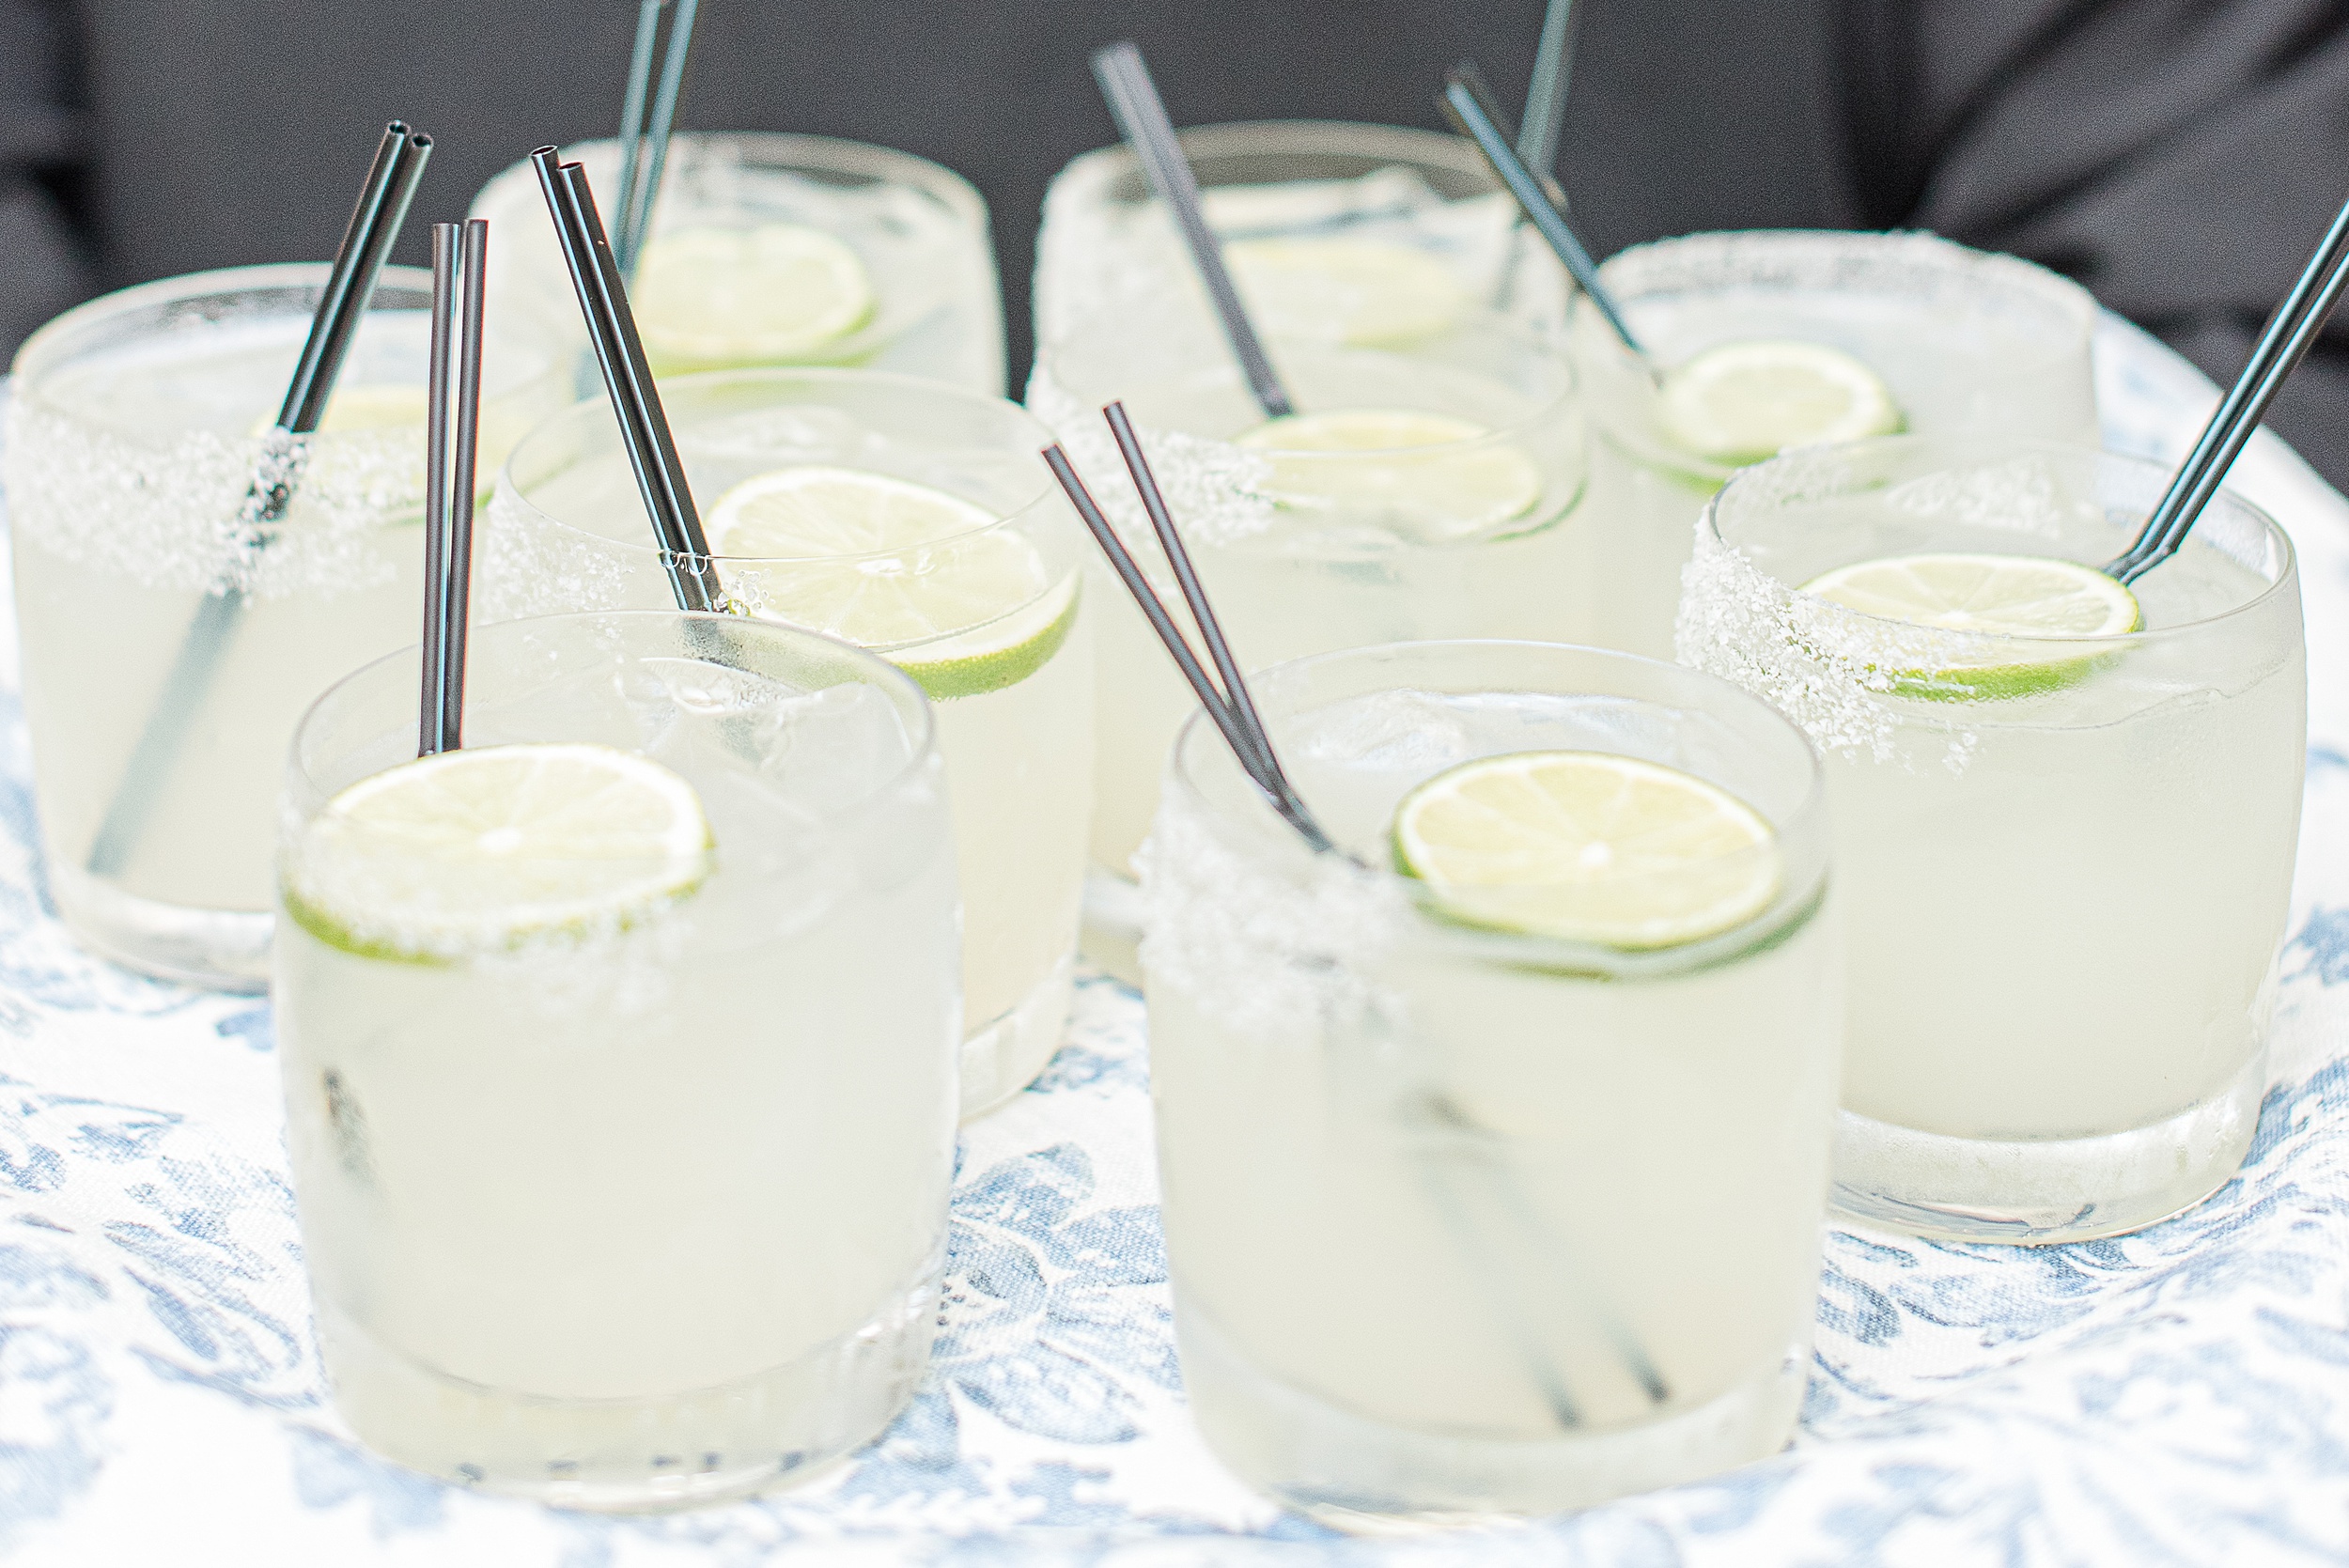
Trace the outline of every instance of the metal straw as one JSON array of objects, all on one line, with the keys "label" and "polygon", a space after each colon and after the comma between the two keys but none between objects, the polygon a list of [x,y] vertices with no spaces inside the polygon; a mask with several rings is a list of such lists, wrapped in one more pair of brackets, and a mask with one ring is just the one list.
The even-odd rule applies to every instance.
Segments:
[{"label": "metal straw", "polygon": [[1631,333],[1623,315],[1599,278],[1596,263],[1573,233],[1564,216],[1565,197],[1552,179],[1530,167],[1509,141],[1503,115],[1473,64],[1465,62],[1451,70],[1439,102],[1454,127],[1475,143],[1495,174],[1627,349],[1644,358],[1646,352]]},{"label": "metal straw", "polygon": [[[304,453],[289,438],[314,433],[321,420],[345,359],[407,212],[431,148],[431,138],[396,120],[386,127],[321,293],[299,360],[238,514],[237,566],[269,548],[299,482]],[[232,567],[200,603],[93,841],[86,865],[95,876],[118,877],[135,850],[196,715],[204,708],[248,599]]]},{"label": "metal straw", "polygon": [[[1044,450],[1044,458],[1249,777],[1274,810],[1318,853],[1341,852],[1314,818],[1285,774],[1204,589],[1194,571],[1136,434],[1119,404],[1103,410],[1224,687],[1220,691],[1058,443]],[[1432,1202],[1471,1265],[1493,1283],[1492,1306],[1545,1406],[1561,1429],[1579,1426],[1582,1414],[1508,1280],[1507,1258],[1523,1251],[1570,1267],[1571,1260],[1526,1203],[1492,1147],[1494,1138],[1441,1095],[1429,1094],[1416,1109],[1417,1116],[1447,1141],[1439,1154],[1420,1156]],[[1577,1279],[1618,1357],[1649,1400],[1661,1404],[1670,1391],[1642,1346],[1577,1271]],[[1495,1220],[1499,1243],[1487,1236],[1479,1217]]]},{"label": "metal straw", "polygon": [[1198,698],[1202,706],[1269,805],[1318,852],[1333,849],[1333,843],[1298,800],[1268,747],[1237,715],[1237,709],[1209,676],[1130,553],[1084,485],[1061,446],[1056,443],[1043,451],[1044,459]]},{"label": "metal straw", "polygon": [[1268,419],[1292,415],[1296,407],[1273,367],[1224,264],[1219,240],[1206,222],[1197,183],[1138,48],[1128,40],[1097,49],[1091,58],[1093,71],[1122,133],[1133,148],[1153,192],[1174,215],[1226,337],[1257,404]]},{"label": "metal straw", "polygon": [[2284,302],[2278,307],[2238,379],[2218,406],[2130,549],[2102,569],[2124,584],[2130,583],[2177,552],[2283,384],[2319,335],[2349,279],[2349,203],[2345,203]]},{"label": "metal straw", "polygon": [[728,605],[616,267],[582,165],[559,163],[556,149],[547,146],[532,154],[635,476],[680,609],[721,612]]},{"label": "metal straw", "polygon": [[661,54],[659,94],[652,98],[649,126],[646,119],[660,18],[671,0],[642,0],[624,103],[619,141],[620,171],[615,210],[618,225],[613,246],[621,277],[632,280],[662,179],[698,7],[698,0],[678,0]]},{"label": "metal straw", "polygon": [[1545,15],[1523,123],[1517,144],[1518,155],[1532,169],[1548,175],[1555,163],[1571,72],[1573,47],[1572,32],[1573,0],[1549,0]]},{"label": "metal straw", "polygon": [[478,220],[435,225],[433,231],[433,334],[428,420],[423,678],[419,722],[419,756],[458,749],[461,743],[478,428],[488,223]]}]

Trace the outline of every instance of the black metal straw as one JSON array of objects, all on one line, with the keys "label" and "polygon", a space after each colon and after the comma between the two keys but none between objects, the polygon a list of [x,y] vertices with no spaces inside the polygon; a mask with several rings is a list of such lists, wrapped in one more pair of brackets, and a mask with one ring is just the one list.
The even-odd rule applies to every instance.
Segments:
[{"label": "black metal straw", "polygon": [[[1333,849],[1333,842],[1313,818],[1289,784],[1246,695],[1244,683],[1235,684],[1241,702],[1230,701],[1199,661],[1183,634],[1058,443],[1045,449],[1042,457],[1240,764],[1274,810],[1317,852]],[[1209,644],[1221,665],[1229,660],[1219,631]],[[1202,623],[1203,635],[1212,619]]]},{"label": "black metal straw", "polygon": [[532,155],[639,488],[680,609],[717,612],[728,606],[617,270],[582,165],[559,163],[556,149],[547,146]]},{"label": "black metal straw", "polygon": [[1551,173],[1556,159],[1572,65],[1573,44],[1572,30],[1573,0],[1548,0],[1517,149],[1521,159],[1532,169],[1546,175]]},{"label": "black metal straw", "polygon": [[2289,294],[2271,318],[2243,371],[2218,406],[2130,549],[2102,569],[2124,584],[2130,583],[2177,552],[2283,384],[2319,335],[2349,279],[2349,203],[2345,203]]},{"label": "black metal straw", "polygon": [[1133,148],[1153,192],[1174,215],[1226,337],[1255,400],[1268,419],[1292,415],[1296,410],[1249,318],[1222,258],[1220,241],[1205,219],[1198,186],[1139,49],[1128,40],[1097,49],[1091,58],[1093,71],[1123,135]]},{"label": "black metal straw", "polygon": [[[238,515],[240,563],[268,549],[299,482],[303,454],[287,439],[316,431],[430,155],[431,138],[395,120],[386,127],[323,287],[300,357]],[[200,602],[92,844],[86,865],[95,876],[118,877],[135,850],[196,715],[204,708],[248,599],[232,570]]]},{"label": "black metal straw", "polygon": [[[620,174],[614,209],[617,225],[613,243],[620,276],[632,280],[661,183],[699,0],[679,0],[661,53],[658,97],[650,96],[661,15],[671,0],[642,0],[624,102],[619,140]],[[647,97],[651,98],[650,123],[646,122]]]},{"label": "black metal straw", "polygon": [[1598,276],[1597,266],[1564,219],[1565,197],[1553,179],[1531,168],[1511,144],[1502,112],[1472,63],[1464,62],[1450,71],[1439,103],[1454,127],[1475,143],[1495,174],[1627,349],[1644,357],[1645,352]]},{"label": "black metal straw", "polygon": [[488,223],[482,220],[433,225],[433,353],[428,402],[423,684],[420,705],[418,755],[432,755],[461,745],[476,464]]}]

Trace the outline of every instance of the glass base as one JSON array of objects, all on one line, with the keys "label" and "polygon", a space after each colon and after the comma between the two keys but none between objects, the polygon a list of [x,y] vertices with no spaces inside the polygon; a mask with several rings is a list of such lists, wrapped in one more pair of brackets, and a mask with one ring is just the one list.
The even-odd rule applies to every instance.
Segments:
[{"label": "glass base", "polygon": [[427,1368],[381,1343],[323,1297],[317,1302],[318,1331],[338,1408],[362,1442],[390,1459],[455,1483],[565,1508],[612,1512],[663,1511],[744,1497],[786,1479],[796,1484],[879,1435],[910,1399],[926,1368],[937,1318],[938,1270],[934,1268],[863,1327],[796,1360],[728,1385],[658,1397],[598,1399],[543,1397],[486,1387]]},{"label": "glass base", "polygon": [[1390,1533],[1502,1522],[1597,1504],[1623,1496],[1703,1478],[1779,1452],[1793,1432],[1807,1378],[1808,1345],[1790,1345],[1783,1358],[1703,1405],[1635,1426],[1542,1439],[1495,1438],[1412,1430],[1365,1418],[1271,1376],[1247,1361],[1211,1322],[1178,1293],[1175,1316],[1186,1388],[1195,1418],[1215,1454],[1245,1483],[1329,1527],[1356,1533]]},{"label": "glass base", "polygon": [[964,1040],[960,1055],[961,1119],[966,1122],[995,1109],[1026,1088],[1046,1067],[1062,1044],[1072,1006],[1074,956],[1065,956],[1019,1003]]},{"label": "glass base", "polygon": [[1933,1239],[2040,1245],[2091,1239],[2136,1231],[2190,1207],[2222,1187],[2238,1171],[2255,1131],[2266,1078],[2261,1054],[2218,1094],[2166,1121],[2123,1132],[2071,1139],[1990,1140],[1926,1133],[1873,1120],[1846,1110],[1840,1114],[1830,1205],[1843,1218]]},{"label": "glass base", "polygon": [[60,916],[78,943],[121,966],[156,978],[230,993],[259,994],[268,990],[272,914],[267,912],[217,910],[163,903],[130,894],[77,867],[52,862],[48,869],[51,890]]},{"label": "glass base", "polygon": [[1142,893],[1134,879],[1112,873],[1097,863],[1087,867],[1079,948],[1085,958],[1116,980],[1139,991],[1143,986],[1143,975],[1138,951],[1142,927]]}]

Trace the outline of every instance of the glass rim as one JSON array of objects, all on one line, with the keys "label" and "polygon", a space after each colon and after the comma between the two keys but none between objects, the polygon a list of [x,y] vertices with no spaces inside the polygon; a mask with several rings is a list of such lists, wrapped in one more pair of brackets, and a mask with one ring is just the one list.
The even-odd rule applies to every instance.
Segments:
[{"label": "glass rim", "polygon": [[[1021,503],[980,523],[909,545],[836,554],[779,556],[738,555],[713,551],[708,560],[763,566],[786,563],[836,565],[899,558],[910,551],[940,549],[1019,524],[1059,493],[1039,455],[1058,438],[1020,404],[920,376],[837,366],[754,366],[698,372],[659,380],[663,393],[700,389],[716,383],[801,380],[892,388],[955,402],[988,405],[1017,415],[1034,427],[1038,456],[1036,489]],[[549,510],[525,490],[516,476],[517,466],[535,442],[554,438],[574,426],[592,422],[597,409],[610,413],[609,398],[599,395],[583,398],[538,421],[512,448],[495,478],[496,489],[549,525],[625,551],[668,560],[674,554],[656,540],[632,541],[596,532]],[[615,432],[614,451],[626,455]],[[955,497],[968,505],[981,506],[965,496]]]},{"label": "glass rim", "polygon": [[[1808,593],[1765,570],[1721,533],[1719,512],[1739,486],[1756,483],[1752,476],[1781,464],[1826,459],[1831,456],[1936,447],[1988,453],[2063,455],[2127,465],[2168,478],[2175,466],[2137,455],[2058,441],[2018,437],[1899,434],[1797,449],[1736,471],[1704,506],[1699,523],[1712,543],[1737,554],[1774,584],[1850,620],[1867,625],[1961,637],[1985,645],[2029,647],[2046,644],[2139,646],[2172,641],[2265,610],[2272,600],[2288,591],[2297,592],[2297,555],[2291,537],[2272,513],[2223,483],[2197,520],[2198,528],[2213,507],[2228,504],[2255,520],[2279,556],[2278,569],[2257,593],[2232,607],[2191,620],[2109,636],[2055,632],[2031,635],[1981,630],[1929,628],[1863,613]],[[2051,554],[2046,557],[2081,566],[2095,565]],[[2033,537],[2018,534],[2018,543]]]},{"label": "glass rim", "polygon": [[[322,285],[333,270],[331,260],[263,263],[181,273],[132,285],[81,302],[44,322],[23,341],[10,363],[9,380],[21,384],[37,370],[32,362],[61,340],[90,322],[146,306],[238,292]],[[425,295],[425,302],[414,306],[384,306],[370,296],[366,314],[428,311],[433,280],[428,269],[404,265],[385,265],[379,280],[378,290],[387,282]]]},{"label": "glass rim", "polygon": [[[1483,445],[1507,443],[1579,403],[1582,390],[1580,370],[1564,342],[1552,331],[1480,303],[1465,312],[1458,327],[1442,334],[1442,341],[1471,329],[1501,340],[1561,375],[1562,387],[1513,421],[1458,440],[1402,446],[1330,449],[1240,444],[1237,437],[1212,437],[1183,429],[1176,433],[1290,463],[1352,463],[1367,458],[1433,461],[1469,453]],[[1055,372],[1071,346],[1130,330],[1130,324],[1106,318],[1039,349],[1035,372],[1081,407],[1088,400]],[[1392,347],[1359,345],[1265,333],[1266,343],[1379,358],[1402,364],[1444,364]],[[1236,386],[1245,387],[1245,378],[1219,335],[1203,364],[1225,363]],[[1173,313],[1174,304],[1162,303],[1160,314]],[[1260,430],[1280,422],[1272,419],[1253,427]],[[1314,418],[1313,410],[1290,417]],[[1424,410],[1393,410],[1404,412],[1436,412]]]},{"label": "glass rim", "polygon": [[[1468,137],[1425,127],[1313,117],[1223,121],[1177,129],[1176,139],[1194,157],[1236,157],[1260,152],[1268,156],[1327,152],[1376,161],[1425,163],[1481,176],[1494,192],[1502,189]],[[1079,153],[1053,177],[1052,185],[1082,165],[1092,179],[1106,181],[1112,170],[1138,166],[1129,144],[1120,140]],[[1307,143],[1326,141],[1329,146],[1285,147],[1224,146],[1283,135]],[[1361,143],[1389,144],[1395,151],[1360,149]],[[1423,156],[1415,156],[1406,148],[1420,148]]]},{"label": "glass rim", "polygon": [[[868,684],[882,686],[910,700],[917,722],[909,737],[910,753],[903,765],[857,799],[809,815],[816,825],[828,825],[853,817],[901,787],[940,752],[934,706],[914,679],[885,658],[836,636],[790,623],[723,613],[662,609],[608,609],[567,612],[484,623],[471,629],[468,660],[479,653],[483,638],[524,635],[533,628],[601,622],[709,624],[739,633],[748,628],[754,636],[816,643],[858,669]],[[415,696],[415,670],[423,657],[420,642],[379,656],[340,676],[305,706],[293,729],[287,765],[321,800],[305,816],[315,816],[344,790],[391,768],[379,769],[334,790],[321,784],[308,762],[306,739],[333,704],[360,700],[350,694],[363,685],[397,673],[408,696]],[[392,768],[417,759],[402,757]]]},{"label": "glass rim", "polygon": [[[729,144],[776,150],[801,148],[817,153],[848,154],[895,172],[878,174],[875,181],[894,179],[938,199],[986,230],[990,214],[983,194],[972,181],[944,164],[903,149],[849,138],[805,132],[697,130],[674,132],[671,146],[701,148]],[[478,214],[492,194],[504,200],[507,184],[524,187],[530,198],[538,195],[533,164],[526,158],[497,170],[474,193],[468,209]],[[562,145],[558,156],[565,161],[578,161],[587,149],[612,149],[616,159],[617,138],[601,135]],[[819,172],[841,172],[817,159],[808,159],[806,168]],[[787,160],[771,166],[789,168]]]},{"label": "glass rim", "polygon": [[[1475,924],[1439,917],[1428,884],[1380,862],[1348,862],[1354,873],[1377,888],[1401,897],[1429,924],[1420,934],[1468,946],[1501,961],[1554,964],[1565,955],[1563,967],[1621,972],[1684,971],[1727,961],[1811,917],[1830,881],[1829,856],[1823,846],[1809,876],[1789,875],[1765,909],[1732,927],[1693,940],[1654,949],[1639,949]],[[1495,638],[1423,640],[1331,650],[1270,665],[1250,675],[1251,692],[1260,697],[1269,677],[1305,674],[1321,667],[1402,652],[1435,654],[1449,650],[1569,656],[1618,667],[1662,672],[1753,718],[1794,748],[1802,760],[1801,792],[1782,814],[1766,814],[1740,791],[1714,784],[1769,822],[1772,833],[1767,848],[1782,856],[1789,828],[1815,823],[1826,805],[1827,778],[1821,752],[1806,732],[1769,704],[1732,682],[1689,666],[1586,644]],[[1237,831],[1260,844],[1282,844],[1318,858],[1240,774],[1249,800],[1263,809],[1240,815],[1217,799],[1193,772],[1192,746],[1208,745],[1208,755],[1229,756],[1229,747],[1205,710],[1194,706],[1180,725],[1164,771],[1168,785],[1221,831]],[[1653,706],[1668,706],[1658,699],[1592,691],[1562,694],[1613,696]],[[1730,862],[1754,861],[1764,846],[1727,858]]]}]

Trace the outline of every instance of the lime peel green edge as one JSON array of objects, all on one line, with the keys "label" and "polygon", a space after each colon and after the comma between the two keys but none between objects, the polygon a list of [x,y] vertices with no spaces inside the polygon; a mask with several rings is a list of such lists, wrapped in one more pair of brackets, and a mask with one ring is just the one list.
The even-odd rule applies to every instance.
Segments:
[{"label": "lime peel green edge", "polygon": [[1058,653],[1073,630],[1081,601],[1081,593],[1073,595],[1067,607],[1044,631],[1011,648],[926,664],[897,660],[900,670],[912,678],[933,701],[950,701],[987,693],[1013,686],[1039,671]]},{"label": "lime peel green edge", "polygon": [[[584,934],[568,927],[528,929],[515,934],[501,943],[461,955],[428,953],[378,939],[358,938],[298,894],[291,885],[280,882],[279,895],[283,913],[322,944],[358,958],[438,970],[457,967],[473,957],[511,955],[535,947],[557,945]],[[702,874],[663,899],[624,914],[607,934],[621,935],[639,929],[700,892],[717,868],[714,836],[706,848]]]}]

